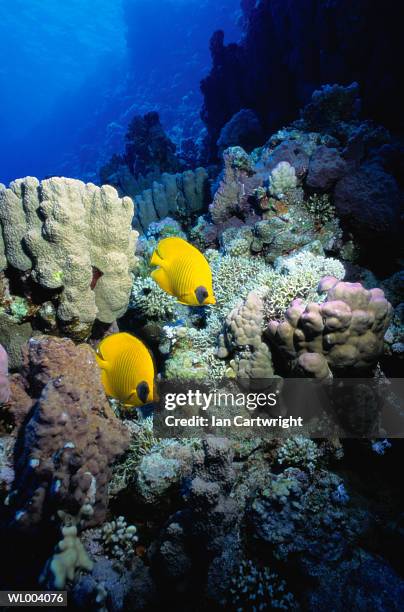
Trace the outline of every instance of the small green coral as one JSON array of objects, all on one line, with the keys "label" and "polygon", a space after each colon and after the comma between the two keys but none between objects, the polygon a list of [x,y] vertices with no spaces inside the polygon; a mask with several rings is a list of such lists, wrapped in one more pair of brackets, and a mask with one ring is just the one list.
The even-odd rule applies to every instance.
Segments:
[{"label": "small green coral", "polygon": [[335,218],[335,209],[328,194],[314,194],[305,201],[305,206],[307,210],[313,218],[316,223],[320,225],[323,225],[334,220]]},{"label": "small green coral", "polygon": [[100,538],[107,557],[115,559],[122,563],[129,562],[135,553],[135,545],[138,540],[137,533],[137,529],[135,525],[128,525],[124,517],[120,515],[118,518],[104,524],[101,529]]},{"label": "small green coral", "polygon": [[26,318],[29,312],[29,308],[26,300],[21,297],[15,296],[12,300],[9,307],[10,313],[14,318],[18,320],[22,320]]},{"label": "small green coral", "polygon": [[269,190],[272,195],[281,199],[288,192],[296,188],[297,184],[297,179],[294,167],[287,161],[280,161],[272,171],[269,178]]},{"label": "small green coral", "polygon": [[321,452],[317,445],[311,439],[301,436],[297,436],[283,441],[276,454],[276,460],[278,464],[287,466],[288,467],[299,467],[304,468],[311,472],[317,467]]}]

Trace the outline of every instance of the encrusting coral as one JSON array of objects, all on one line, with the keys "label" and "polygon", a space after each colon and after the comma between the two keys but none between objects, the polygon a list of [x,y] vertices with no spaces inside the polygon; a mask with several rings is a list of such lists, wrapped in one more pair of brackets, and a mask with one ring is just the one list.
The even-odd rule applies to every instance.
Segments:
[{"label": "encrusting coral", "polygon": [[132,273],[136,267],[135,248],[138,234],[132,228],[133,204],[129,197],[119,198],[115,189],[109,186],[98,187],[90,183],[86,184],[78,180],[56,177],[39,182],[36,178],[29,177],[12,182],[9,188],[2,187],[0,191],[0,219],[4,244],[0,249],[6,255],[2,259],[2,271],[8,264],[27,281],[28,277],[41,288],[47,290],[49,297],[55,302],[57,318],[64,331],[80,338],[88,336],[95,319],[105,323],[111,323],[126,311],[132,284]]},{"label": "encrusting coral", "polygon": [[20,442],[16,455],[15,478],[9,500],[10,510],[14,511],[10,522],[17,527],[29,528],[40,524],[60,510],[75,516],[80,515],[80,526],[96,525],[104,521],[108,500],[108,484],[111,477],[111,466],[115,459],[127,449],[129,442],[129,433],[114,415],[103,390],[100,373],[92,349],[87,345],[75,346],[71,340],[52,337],[31,339],[25,351],[23,372],[27,389],[33,399],[31,413],[19,432]]}]

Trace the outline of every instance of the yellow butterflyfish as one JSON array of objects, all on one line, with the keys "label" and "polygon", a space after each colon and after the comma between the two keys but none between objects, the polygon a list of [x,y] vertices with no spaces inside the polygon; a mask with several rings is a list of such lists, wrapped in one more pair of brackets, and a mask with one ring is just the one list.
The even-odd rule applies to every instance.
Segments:
[{"label": "yellow butterflyfish", "polygon": [[168,237],[159,242],[150,260],[151,265],[159,267],[150,274],[160,288],[176,298],[182,304],[193,306],[211,305],[216,303],[212,285],[212,275],[210,267],[205,257],[199,250],[182,238],[176,237]]},{"label": "yellow butterflyfish", "polygon": [[130,334],[121,332],[108,336],[100,342],[96,350],[96,360],[102,371],[102,382],[107,395],[121,401],[125,405],[139,407],[156,399],[155,395],[155,369],[153,359],[148,349],[142,341]]}]

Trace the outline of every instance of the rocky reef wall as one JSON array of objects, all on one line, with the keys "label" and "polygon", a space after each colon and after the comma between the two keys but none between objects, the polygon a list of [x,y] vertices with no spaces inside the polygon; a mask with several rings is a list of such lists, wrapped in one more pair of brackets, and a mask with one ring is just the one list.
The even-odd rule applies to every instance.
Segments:
[{"label": "rocky reef wall", "polygon": [[243,108],[254,110],[267,135],[293,119],[315,89],[324,83],[347,84],[355,80],[359,83],[363,99],[363,110],[366,115],[392,129],[402,129],[403,84],[397,61],[400,53],[401,6],[390,0],[382,6],[367,0],[339,0],[332,2],[317,0],[291,0],[287,2],[280,0],[242,0],[245,34],[240,44],[225,44],[223,32],[217,31],[211,38],[212,69],[201,85],[204,101],[202,118],[208,130],[210,151],[213,158],[217,153],[216,144],[221,130],[230,119]]}]

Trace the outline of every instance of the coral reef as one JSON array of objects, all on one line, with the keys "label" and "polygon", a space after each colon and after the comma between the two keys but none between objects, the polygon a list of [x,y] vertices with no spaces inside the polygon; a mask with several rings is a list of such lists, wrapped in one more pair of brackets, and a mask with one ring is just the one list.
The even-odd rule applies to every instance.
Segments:
[{"label": "coral reef", "polygon": [[324,370],[324,358],[333,372],[342,371],[348,367],[358,370],[365,370],[374,367],[383,351],[383,338],[391,318],[392,308],[380,289],[365,290],[360,283],[339,282],[333,277],[324,277],[319,285],[319,291],[328,293],[323,303],[310,303],[306,305],[301,299],[295,299],[285,313],[285,320],[281,322],[273,320],[268,323],[267,335],[279,348],[286,359],[293,362],[297,360],[303,369],[310,368],[316,362],[319,376]]},{"label": "coral reef", "polygon": [[107,505],[108,483],[111,477],[111,464],[128,446],[129,434],[115,416],[106,398],[94,354],[88,345],[75,346],[71,340],[45,337],[30,341],[24,355],[24,374],[34,405],[19,434],[20,438],[15,467],[15,479],[9,501],[13,524],[21,528],[29,528],[43,523],[58,511],[62,510],[76,516],[81,513],[80,525],[95,525],[104,521]]},{"label": "coral reef", "polygon": [[360,512],[343,508],[347,501],[338,495],[338,490],[342,482],[340,478],[331,472],[323,471],[316,472],[316,482],[308,473],[291,466],[278,474],[271,474],[264,489],[259,488],[251,500],[247,512],[247,519],[253,533],[253,539],[257,545],[264,543],[270,549],[274,559],[285,561],[292,555],[299,554],[299,564],[305,572],[316,574],[326,570],[329,559],[337,560],[343,557],[351,541],[366,529]]},{"label": "coral reef", "polygon": [[229,441],[225,439],[208,436],[203,442],[203,456],[195,463],[192,475],[184,481],[183,494],[185,507],[170,518],[153,549],[151,562],[153,571],[158,577],[161,594],[171,599],[174,594],[182,591],[191,596],[193,588],[193,569],[198,575],[198,588],[208,580],[207,590],[213,589],[218,578],[217,574],[222,568],[216,570],[213,558],[218,558],[226,547],[234,549],[236,544],[237,504],[229,495],[236,476],[232,466],[233,453]]},{"label": "coral reef", "polygon": [[236,350],[236,357],[229,362],[241,383],[248,385],[249,379],[271,379],[274,374],[271,356],[268,346],[262,339],[262,333],[264,326],[264,310],[263,299],[258,292],[251,291],[243,304],[235,308],[226,319],[223,331],[220,335],[217,354],[219,358],[225,358],[233,354]]},{"label": "coral reef", "polygon": [[275,270],[264,266],[254,277],[255,286],[259,288],[249,292],[244,302],[236,306],[226,317],[218,340],[217,356],[222,359],[231,358],[230,365],[239,379],[245,382],[255,380],[257,385],[260,378],[264,381],[273,378],[274,373],[265,331],[271,319],[283,319],[285,311],[291,300],[299,296],[303,299],[320,299],[317,293],[317,286],[321,278],[333,271],[340,280],[345,276],[345,270],[338,260],[315,255],[307,250],[292,256],[280,258],[275,262]]},{"label": "coral reef", "polygon": [[52,178],[40,182],[34,178],[29,177],[12,182],[8,189],[3,188],[0,192],[0,218],[4,243],[4,250],[8,266],[18,273],[32,293],[31,283],[38,287],[39,296],[42,290],[55,305],[57,321],[61,329],[74,337],[85,338],[90,334],[93,323],[97,319],[104,323],[111,323],[125,312],[128,304],[136,260],[134,255],[137,233],[131,229],[133,205],[129,198],[119,198],[113,187],[105,186],[101,188],[72,179]]},{"label": "coral reef", "polygon": [[223,154],[224,168],[222,178],[209,209],[214,223],[219,223],[226,220],[232,216],[238,216],[245,214],[249,211],[249,207],[247,199],[248,193],[246,189],[246,184],[248,180],[254,173],[251,161],[247,153],[240,146],[228,148]]},{"label": "coral reef", "polygon": [[181,169],[181,162],[176,156],[176,146],[165,133],[162,126],[157,112],[150,112],[142,116],[134,116],[128,126],[125,138],[126,142],[125,152],[122,156],[114,155],[106,165],[101,168],[100,175],[102,183],[109,184],[115,187],[126,195],[133,196],[149,186],[164,172],[175,173]]}]

